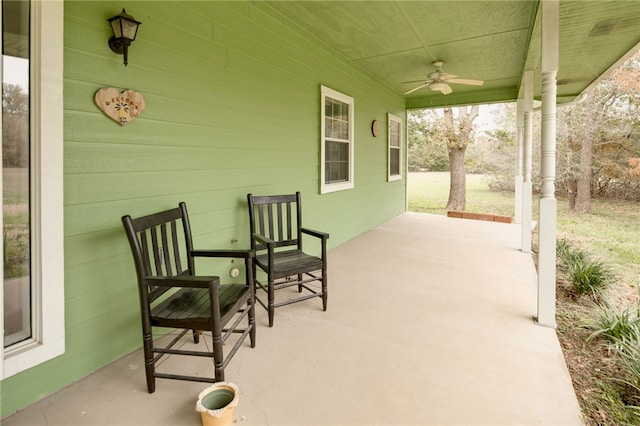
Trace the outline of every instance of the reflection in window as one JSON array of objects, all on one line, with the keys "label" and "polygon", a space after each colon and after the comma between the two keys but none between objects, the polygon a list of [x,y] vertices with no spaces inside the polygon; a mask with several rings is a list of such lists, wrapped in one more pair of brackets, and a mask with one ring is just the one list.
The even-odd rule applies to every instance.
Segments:
[{"label": "reflection in window", "polygon": [[4,348],[32,337],[32,297],[30,273],[31,234],[30,229],[30,139],[29,82],[29,2],[2,0],[3,51],[2,64],[3,90],[2,95],[3,116],[2,121],[3,211],[4,307]]},{"label": "reflection in window", "polygon": [[349,163],[348,160],[348,143],[328,141],[326,143],[325,179],[326,179],[325,183],[342,182],[348,180]]}]

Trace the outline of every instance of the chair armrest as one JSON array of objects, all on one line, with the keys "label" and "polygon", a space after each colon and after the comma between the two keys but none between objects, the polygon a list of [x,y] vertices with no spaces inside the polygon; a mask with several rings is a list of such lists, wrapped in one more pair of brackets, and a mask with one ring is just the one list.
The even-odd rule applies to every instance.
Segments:
[{"label": "chair armrest", "polygon": [[275,241],[269,238],[256,233],[252,233],[252,238],[262,245],[266,246],[271,247],[275,246]]},{"label": "chair armrest", "polygon": [[220,282],[219,277],[215,276],[198,276],[184,275],[182,276],[173,276],[169,277],[165,276],[157,276],[144,278],[145,285],[160,287],[179,287],[202,288],[218,287]]},{"label": "chair armrest", "polygon": [[322,232],[307,228],[301,228],[301,232],[321,239],[325,240],[329,238],[329,234],[327,233]]},{"label": "chair armrest", "polygon": [[195,257],[215,257],[238,258],[250,258],[254,257],[254,252],[251,250],[202,250],[192,250],[191,254]]}]

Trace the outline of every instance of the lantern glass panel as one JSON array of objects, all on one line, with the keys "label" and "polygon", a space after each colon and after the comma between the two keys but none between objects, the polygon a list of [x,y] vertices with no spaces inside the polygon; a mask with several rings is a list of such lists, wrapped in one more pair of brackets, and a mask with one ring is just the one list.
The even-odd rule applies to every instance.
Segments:
[{"label": "lantern glass panel", "polygon": [[123,36],[131,40],[135,40],[138,24],[135,22],[130,21],[126,19],[121,19],[122,27],[122,36]]},{"label": "lantern glass panel", "polygon": [[118,18],[111,21],[110,22],[114,36],[115,38],[119,38],[122,37],[121,20],[122,19]]}]

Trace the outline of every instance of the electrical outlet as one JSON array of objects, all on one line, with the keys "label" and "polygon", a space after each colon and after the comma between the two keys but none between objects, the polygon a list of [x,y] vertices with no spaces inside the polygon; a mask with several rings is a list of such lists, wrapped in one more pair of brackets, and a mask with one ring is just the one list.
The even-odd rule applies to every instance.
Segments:
[{"label": "electrical outlet", "polygon": [[236,278],[240,275],[240,271],[238,268],[234,267],[235,268],[231,268],[229,273],[230,277],[235,278]]}]

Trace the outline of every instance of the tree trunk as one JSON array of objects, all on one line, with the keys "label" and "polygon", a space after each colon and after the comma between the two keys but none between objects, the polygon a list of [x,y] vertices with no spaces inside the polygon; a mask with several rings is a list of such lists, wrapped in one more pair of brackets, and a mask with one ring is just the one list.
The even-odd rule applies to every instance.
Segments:
[{"label": "tree trunk", "polygon": [[[567,137],[566,169],[567,178],[566,179],[566,186],[568,205],[568,210],[574,211],[577,192],[577,182],[574,171],[575,165],[574,152],[576,152],[580,146],[579,144],[575,142],[573,133],[569,131]],[[572,112],[570,109],[566,113],[566,117],[569,121],[572,116]]]},{"label": "tree trunk", "polygon": [[575,209],[577,189],[577,181],[574,179],[570,178],[567,182],[567,192],[568,206],[569,210],[573,210]]},{"label": "tree trunk", "polygon": [[464,165],[464,159],[470,136],[473,122],[478,115],[479,111],[478,105],[473,105],[468,110],[466,106],[458,108],[458,114],[457,127],[454,120],[453,111],[450,107],[444,110],[444,120],[445,134],[449,156],[450,172],[450,188],[449,197],[446,208],[447,211],[464,211],[466,204],[466,175]]},{"label": "tree trunk", "polygon": [[591,185],[592,173],[593,151],[593,141],[591,137],[586,137],[582,142],[580,157],[580,172],[577,181],[577,191],[574,211],[578,213],[590,213],[591,209],[590,200],[591,202]]},{"label": "tree trunk", "polygon": [[463,148],[455,148],[449,150],[450,177],[450,187],[449,196],[446,208],[447,211],[464,211],[466,203],[466,175],[464,165],[464,161],[466,146]]}]

